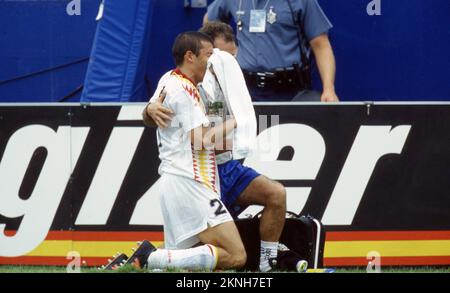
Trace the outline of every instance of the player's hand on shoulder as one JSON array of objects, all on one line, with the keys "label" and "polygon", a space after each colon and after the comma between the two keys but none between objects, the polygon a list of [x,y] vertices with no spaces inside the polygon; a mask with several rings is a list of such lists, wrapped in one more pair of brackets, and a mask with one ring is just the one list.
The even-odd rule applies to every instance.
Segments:
[{"label": "player's hand on shoulder", "polygon": [[161,128],[167,128],[172,119],[174,114],[172,110],[163,106],[163,103],[166,96],[166,92],[163,90],[158,98],[155,102],[148,104],[146,110],[149,116],[153,119],[157,126]]}]

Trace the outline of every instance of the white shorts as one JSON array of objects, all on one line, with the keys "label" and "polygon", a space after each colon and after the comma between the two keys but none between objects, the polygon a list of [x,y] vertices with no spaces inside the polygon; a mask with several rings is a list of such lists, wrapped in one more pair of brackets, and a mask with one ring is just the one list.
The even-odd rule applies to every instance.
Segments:
[{"label": "white shorts", "polygon": [[231,216],[220,199],[219,195],[214,192],[193,179],[173,174],[164,173],[161,177],[160,185],[160,202],[164,223],[164,247],[167,249],[183,249],[191,247],[199,242],[197,235],[208,228],[213,227],[226,222],[233,221]]}]

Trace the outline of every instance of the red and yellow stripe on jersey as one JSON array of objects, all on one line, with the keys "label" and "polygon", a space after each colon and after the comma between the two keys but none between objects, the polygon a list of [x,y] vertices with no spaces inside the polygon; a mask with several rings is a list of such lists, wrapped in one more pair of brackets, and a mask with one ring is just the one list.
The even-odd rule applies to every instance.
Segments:
[{"label": "red and yellow stripe on jersey", "polygon": [[[208,188],[218,194],[217,185],[217,174],[215,152],[214,150],[195,150],[193,145],[192,147],[192,156],[193,166],[194,180],[202,184]],[[200,106],[202,110],[205,114],[206,110],[199,92],[197,88],[191,80],[178,69],[172,71],[172,75],[178,78],[181,82],[183,88],[189,96],[193,98]]]},{"label": "red and yellow stripe on jersey", "polygon": [[218,192],[216,185],[217,176],[216,171],[216,161],[215,154],[214,150],[194,150],[192,145],[192,156],[193,162],[194,180],[202,184],[216,193]]}]

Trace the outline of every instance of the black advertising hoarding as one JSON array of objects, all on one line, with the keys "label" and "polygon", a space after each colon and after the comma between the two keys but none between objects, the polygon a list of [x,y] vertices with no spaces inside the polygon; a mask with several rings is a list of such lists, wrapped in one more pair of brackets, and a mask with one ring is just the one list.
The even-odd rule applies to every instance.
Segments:
[{"label": "black advertising hoarding", "polygon": [[[311,215],[322,220],[327,229],[324,261],[326,266],[366,265],[372,256],[381,256],[381,265],[450,264],[450,173],[447,169],[450,164],[450,104],[343,104],[339,105],[289,104],[259,104],[255,107],[259,120],[258,150],[244,162],[266,175],[283,183],[287,190],[289,210]],[[73,104],[59,105],[3,105],[0,109],[0,264],[67,264],[66,256],[71,252],[78,253],[88,266],[102,264],[106,258],[119,251],[129,251],[136,240],[148,239],[157,244],[163,242],[162,223],[157,194],[159,160],[154,129],[145,128],[139,118],[144,104],[94,106]],[[252,207],[243,214],[256,212],[258,208]]]}]

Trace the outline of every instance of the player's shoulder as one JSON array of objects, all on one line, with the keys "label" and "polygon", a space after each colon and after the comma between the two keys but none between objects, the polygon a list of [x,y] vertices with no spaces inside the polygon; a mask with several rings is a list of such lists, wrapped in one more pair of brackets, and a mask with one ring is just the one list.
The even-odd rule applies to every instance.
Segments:
[{"label": "player's shoulder", "polygon": [[170,75],[166,77],[165,81],[164,90],[166,94],[166,100],[171,100],[181,95],[182,93],[182,87],[178,80],[171,75]]},{"label": "player's shoulder", "polygon": [[167,94],[166,99],[168,98],[172,101],[179,100],[184,100],[195,99],[197,94],[197,90],[192,83],[186,78],[175,73],[173,73],[167,78],[165,90]]}]

